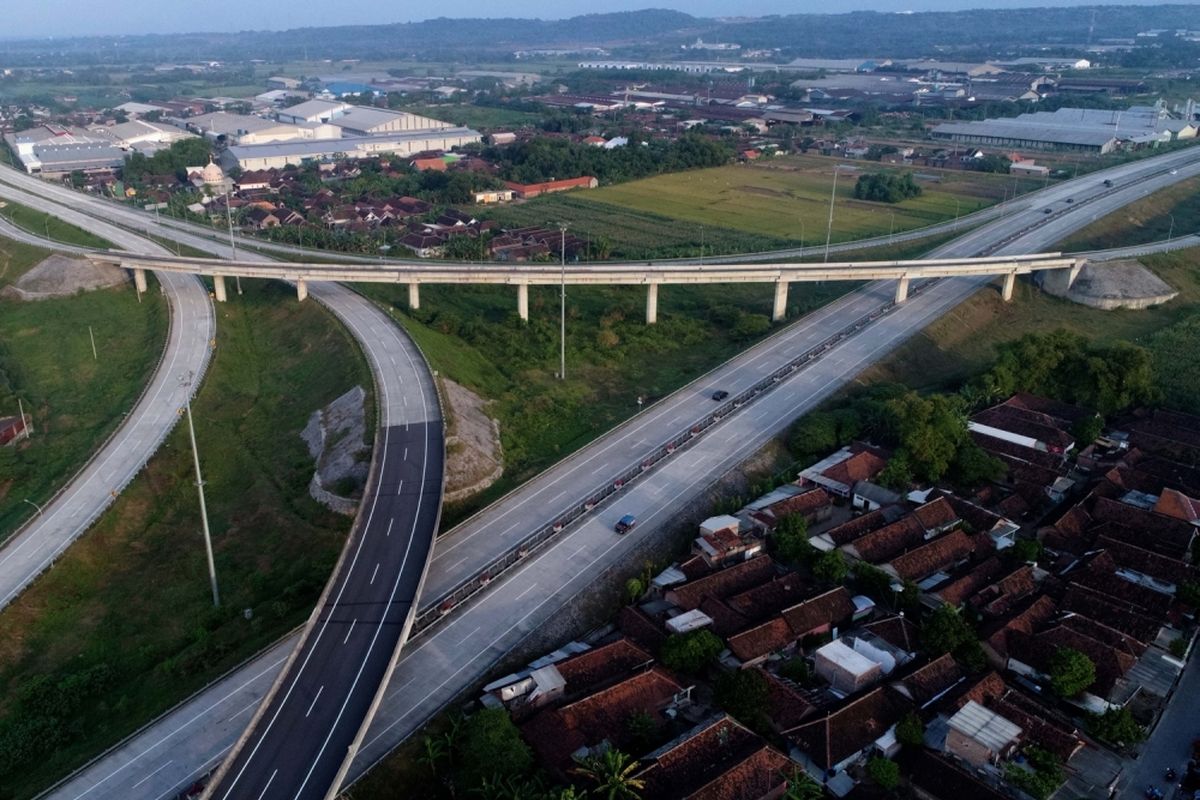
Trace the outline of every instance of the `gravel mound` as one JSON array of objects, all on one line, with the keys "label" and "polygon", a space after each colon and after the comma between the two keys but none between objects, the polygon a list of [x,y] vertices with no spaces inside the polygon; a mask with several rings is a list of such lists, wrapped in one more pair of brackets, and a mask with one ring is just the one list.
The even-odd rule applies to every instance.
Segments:
[{"label": "gravel mound", "polygon": [[54,253],[29,270],[19,278],[14,286],[8,288],[5,292],[24,300],[36,300],[73,295],[77,293],[118,286],[128,282],[129,278],[125,270],[111,265],[96,264],[86,259],[76,258]]}]

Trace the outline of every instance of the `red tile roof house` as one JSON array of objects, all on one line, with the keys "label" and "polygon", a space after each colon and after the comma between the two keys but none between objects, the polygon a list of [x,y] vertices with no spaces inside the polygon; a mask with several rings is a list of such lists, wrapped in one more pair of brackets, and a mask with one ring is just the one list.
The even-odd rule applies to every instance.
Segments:
[{"label": "red tile roof house", "polygon": [[643,758],[644,767],[635,774],[645,785],[643,796],[657,800],[773,800],[782,796],[788,787],[789,760],[758,736],[727,715],[720,715],[699,725]]},{"label": "red tile roof house", "polygon": [[782,611],[779,616],[748,630],[729,637],[727,646],[743,668],[760,663],[774,653],[791,648],[804,637],[830,633],[836,625],[849,619],[854,614],[855,606],[848,591],[843,587],[838,587]]},{"label": "red tile roof house", "polygon": [[1075,442],[1067,426],[1050,416],[1011,405],[1001,404],[982,411],[972,416],[968,423],[969,430],[1036,450],[1057,454],[1065,454],[1074,447]]},{"label": "red tile roof house", "polygon": [[0,418],[0,446],[6,445],[18,441],[26,431],[25,421],[22,417],[16,416]]},{"label": "red tile roof house", "polygon": [[532,747],[541,763],[560,776],[565,776],[574,765],[576,756],[584,756],[595,748],[607,745],[621,749],[629,744],[631,735],[627,723],[632,714],[645,713],[658,721],[668,708],[689,703],[690,688],[685,687],[660,668],[655,667],[591,695],[556,709],[543,711],[521,727],[522,734]]},{"label": "red tile roof house", "polygon": [[673,587],[666,592],[664,596],[667,601],[686,611],[696,609],[707,596],[722,599],[767,582],[777,574],[775,562],[768,555],[760,555],[748,561],[739,563],[695,580]]},{"label": "red tile roof house", "polygon": [[832,498],[823,488],[815,488],[776,502],[750,513],[751,520],[765,533],[772,533],[781,520],[789,516],[798,514],[802,516],[809,525],[827,520],[832,514]]},{"label": "red tile roof house", "polygon": [[763,541],[748,531],[744,534],[740,530],[741,524],[738,518],[726,515],[706,519],[700,526],[700,535],[693,542],[692,553],[700,556],[712,566],[717,567],[733,562],[747,560],[761,553],[763,549]]},{"label": "red tile roof house", "polygon": [[598,180],[591,176],[583,176],[577,178],[547,181],[542,183],[524,184],[509,181],[505,182],[506,187],[512,190],[518,198],[529,199],[544,194],[565,191],[580,188],[597,188]]},{"label": "red tile roof house", "polygon": [[876,477],[886,466],[886,458],[882,452],[861,444],[855,444],[840,451],[802,471],[798,483],[803,486],[810,484],[820,486],[832,494],[844,498],[849,498],[856,483],[865,480],[869,481]]},{"label": "red tile roof house", "polygon": [[884,571],[903,581],[922,581],[938,573],[945,573],[966,562],[970,557],[984,548],[991,551],[991,540],[986,534],[971,536],[960,530],[955,530],[894,558],[881,567]]},{"label": "red tile roof house", "polygon": [[889,687],[882,686],[858,697],[820,718],[807,721],[783,733],[803,754],[801,764],[812,777],[822,784],[830,777],[846,768],[859,759],[913,707],[909,701]]}]

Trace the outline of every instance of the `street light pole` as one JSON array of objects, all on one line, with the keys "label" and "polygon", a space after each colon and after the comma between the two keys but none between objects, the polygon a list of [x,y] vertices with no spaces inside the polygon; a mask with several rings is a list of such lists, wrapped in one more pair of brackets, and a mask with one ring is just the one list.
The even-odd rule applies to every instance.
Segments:
[{"label": "street light pole", "polygon": [[840,165],[835,165],[834,172],[834,178],[831,191],[831,196],[828,216],[827,231],[824,254],[824,262],[828,262],[835,198]]},{"label": "street light pole", "polygon": [[43,507],[30,499],[26,498],[24,502],[33,506],[34,506],[37,511],[37,514],[40,515],[43,513]]},{"label": "street light pole", "polygon": [[1175,222],[1174,218],[1172,213],[1168,213],[1170,220],[1170,225],[1167,240],[1168,245],[1173,237],[1173,230]]},{"label": "street light pole", "polygon": [[561,237],[560,252],[560,262],[561,266],[560,273],[560,366],[559,379],[565,381],[565,233],[568,226],[564,222],[559,225]]},{"label": "street light pole", "polygon": [[210,531],[206,508],[206,504],[201,469],[190,404],[190,390],[191,374],[184,385],[187,390],[185,394],[185,404],[189,435],[192,451],[203,531],[214,607],[220,607],[219,593]]}]

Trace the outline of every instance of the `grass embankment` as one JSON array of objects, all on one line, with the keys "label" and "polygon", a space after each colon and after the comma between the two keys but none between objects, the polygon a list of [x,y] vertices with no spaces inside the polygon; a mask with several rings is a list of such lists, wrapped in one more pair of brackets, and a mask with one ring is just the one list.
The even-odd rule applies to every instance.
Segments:
[{"label": "grass embankment", "polygon": [[43,236],[58,242],[86,247],[113,249],[114,245],[109,241],[62,220],[57,217],[11,201],[0,200],[0,215],[13,224],[37,236]]},{"label": "grass embankment", "polygon": [[213,534],[223,607],[212,609],[186,426],[181,424],[103,518],[18,600],[0,613],[0,783],[13,797],[27,797],[304,620],[329,575],[351,521],[316,504],[306,493],[313,465],[298,434],[310,414],[356,384],[373,387],[364,359],[346,332],[318,303],[295,304],[293,289],[281,284],[246,280],[243,295],[220,307],[218,349],[193,407]]},{"label": "grass embankment", "polygon": [[[1150,347],[1156,358],[1158,375],[1179,375],[1178,380],[1195,385],[1194,372],[1172,364],[1167,353],[1180,347],[1179,335],[1187,336],[1183,325],[1200,332],[1200,325],[1192,322],[1200,313],[1200,272],[1196,268],[1200,250],[1194,249],[1142,258],[1143,263],[1180,292],[1178,297],[1163,306],[1137,311],[1101,311],[1044,294],[1025,280],[1018,281],[1012,303],[1004,303],[995,289],[982,290],[919,333],[884,360],[858,377],[857,383],[888,381],[928,390],[953,388],[986,367],[994,357],[996,344],[1013,340],[1028,332],[1048,332],[1062,327],[1097,341],[1126,341]],[[1200,341],[1192,340],[1192,352],[1200,352]],[[1193,396],[1200,391],[1200,387],[1193,388]]]},{"label": "grass embankment", "polygon": [[[555,379],[559,366],[558,287],[530,287],[531,322],[523,325],[516,316],[516,291],[506,287],[423,286],[420,311],[408,312],[406,290],[391,285],[365,284],[359,289],[396,310],[397,317],[423,349],[433,368],[494,402],[487,412],[499,419],[505,462],[504,477],[481,495],[447,509],[442,522],[447,529],[465,515],[548,467],[636,412],[639,394],[649,404],[746,348],[770,330],[772,287],[763,285],[665,286],[660,288],[658,325],[645,325],[645,289],[640,287],[568,287],[566,382]],[[853,284],[793,284],[788,315],[794,318],[846,292]]]},{"label": "grass embankment", "polygon": [[[19,398],[35,429],[32,440],[0,449],[0,542],[7,538],[40,504],[45,504],[122,421],[149,380],[163,348],[168,325],[168,312],[157,292],[148,292],[140,302],[130,287],[115,288],[32,302],[0,296],[0,416],[17,415]],[[50,254],[46,250],[0,238],[0,288],[10,284]],[[89,328],[95,338],[98,358],[93,357]]]},{"label": "grass embankment", "polygon": [[[633,258],[699,255],[702,225],[705,252],[715,254],[757,251],[824,243],[835,164],[845,163],[822,157],[795,156],[748,164],[672,173],[588,191],[548,196],[484,212],[507,225],[569,223],[577,237],[608,240],[614,256]],[[1010,192],[1042,188],[1042,181],[981,173],[887,166],[868,161],[841,167],[831,239],[835,243],[907,230],[954,219],[1001,201]],[[912,172],[925,191],[920,197],[894,204],[859,201],[852,196],[858,175],[875,172]]]},{"label": "grass embankment", "polygon": [[1171,235],[1180,236],[1197,232],[1197,221],[1200,217],[1200,178],[1192,178],[1158,191],[1096,221],[1059,243],[1057,247],[1066,252],[1078,252],[1136,245],[1165,240]]}]

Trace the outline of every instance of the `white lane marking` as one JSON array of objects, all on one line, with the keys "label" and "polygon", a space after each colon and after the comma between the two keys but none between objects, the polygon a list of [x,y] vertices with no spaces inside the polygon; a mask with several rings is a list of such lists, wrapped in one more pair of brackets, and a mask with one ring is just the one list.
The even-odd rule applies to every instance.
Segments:
[{"label": "white lane marking", "polygon": [[400,479],[399,486],[397,491],[397,495],[401,494],[403,489],[404,481]]},{"label": "white lane marking", "polygon": [[394,518],[390,518],[385,536],[389,538],[394,522]]},{"label": "white lane marking", "polygon": [[356,624],[357,620],[356,617],[352,622],[348,631],[343,641],[343,644],[346,644]]},{"label": "white lane marking", "polygon": [[408,449],[409,448],[405,447],[402,460],[407,461],[408,457]]},{"label": "white lane marking", "polygon": [[132,788],[135,789],[144,784],[157,774],[168,767],[170,764],[174,763],[174,759],[169,760],[137,782]]},{"label": "white lane marking", "polygon": [[514,599],[519,600],[531,591],[536,588],[537,584],[536,582],[531,584]]},{"label": "white lane marking", "polygon": [[482,628],[482,626],[477,626],[462,638],[459,642],[459,647],[463,644]]},{"label": "white lane marking", "polygon": [[278,769],[275,769],[268,780],[262,791],[258,797],[258,800],[262,800],[262,799],[266,794],[270,786],[278,772]]},{"label": "white lane marking", "polygon": [[379,569],[381,563],[377,563],[374,568],[368,585],[373,585],[375,579]]},{"label": "white lane marking", "polygon": [[319,688],[305,714],[305,718],[309,717],[315,706],[315,705],[323,691],[324,685],[322,684]]},{"label": "white lane marking", "polygon": [[230,722],[242,714],[261,703],[261,698],[255,698],[238,711],[227,718]]}]

